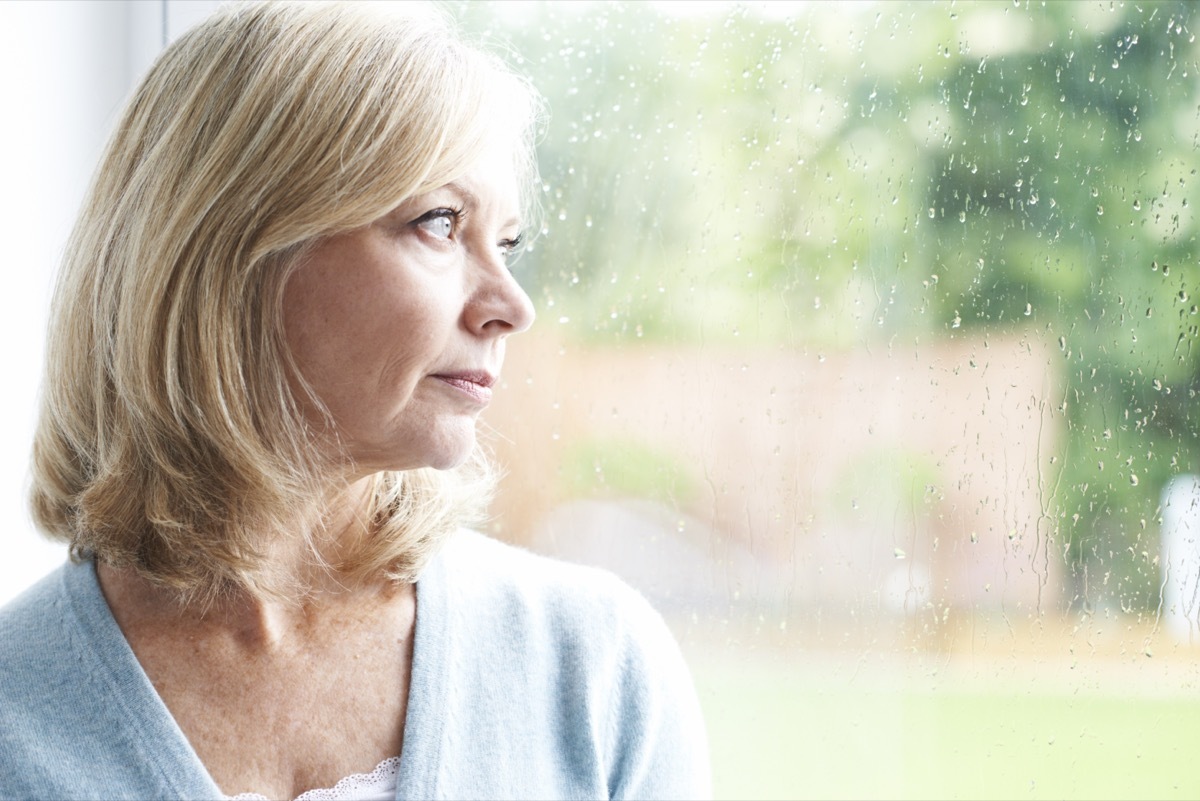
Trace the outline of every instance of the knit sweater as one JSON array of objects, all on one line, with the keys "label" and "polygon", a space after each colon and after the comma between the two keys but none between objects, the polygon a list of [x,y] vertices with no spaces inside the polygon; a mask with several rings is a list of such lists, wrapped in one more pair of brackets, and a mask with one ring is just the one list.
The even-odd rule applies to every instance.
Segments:
[{"label": "knit sweater", "polygon": [[[396,798],[699,798],[709,795],[709,771],[703,724],[687,669],[663,621],[638,594],[609,574],[540,557],[469,531],[453,536],[418,579],[413,661]],[[0,799],[80,799],[217,798],[222,795],[142,670],[103,598],[92,562],[65,564],[0,611]]]}]

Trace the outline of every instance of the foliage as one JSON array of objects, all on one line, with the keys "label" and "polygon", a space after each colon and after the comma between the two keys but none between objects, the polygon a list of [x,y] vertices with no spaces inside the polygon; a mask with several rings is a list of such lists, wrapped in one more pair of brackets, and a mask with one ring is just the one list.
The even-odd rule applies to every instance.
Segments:
[{"label": "foliage", "polygon": [[673,506],[686,502],[696,495],[696,480],[680,463],[669,454],[658,451],[640,442],[596,438],[582,441],[571,446],[565,456],[563,476],[564,488],[569,497],[594,494],[598,484],[617,496],[650,498]]},{"label": "foliage", "polygon": [[1188,3],[1051,3],[810,3],[757,13],[743,5],[688,13],[670,4],[511,4],[454,6],[469,28],[510,42],[546,98],[553,118],[541,147],[547,225],[523,265],[531,292],[551,315],[570,314],[576,335],[599,343],[641,338],[677,343],[852,347],[902,338],[917,341],[1018,331],[1059,348],[1065,393],[1055,404],[1068,432],[1051,512],[1072,576],[1103,575],[1107,589],[1076,587],[1135,607],[1155,603],[1153,548],[1158,491],[1173,473],[1200,470],[1194,407],[1200,365],[1196,223],[1191,206],[1199,126],[1194,7]]}]

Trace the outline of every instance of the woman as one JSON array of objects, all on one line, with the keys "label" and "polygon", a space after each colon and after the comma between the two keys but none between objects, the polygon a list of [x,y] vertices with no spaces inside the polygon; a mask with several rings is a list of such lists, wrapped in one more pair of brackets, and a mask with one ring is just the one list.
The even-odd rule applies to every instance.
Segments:
[{"label": "woman", "polygon": [[542,559],[460,529],[478,516],[490,483],[475,443],[475,422],[498,381],[506,339],[533,323],[532,306],[507,269],[535,181],[530,148],[536,97],[495,59],[465,45],[429,13],[336,4],[269,4],[229,7],[168,47],[135,94],[108,147],[66,253],[54,306],[42,411],[34,449],[32,503],[39,526],[70,546],[74,558],[0,613],[0,796],[7,798],[211,798],[248,792],[281,799],[333,787],[312,797],[695,797],[708,791],[703,729],[685,667],[662,622],[637,595],[607,575]]}]

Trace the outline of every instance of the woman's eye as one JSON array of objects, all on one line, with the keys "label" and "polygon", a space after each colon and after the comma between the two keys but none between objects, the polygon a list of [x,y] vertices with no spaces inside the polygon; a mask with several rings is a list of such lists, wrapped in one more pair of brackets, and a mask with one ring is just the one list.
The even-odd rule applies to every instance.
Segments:
[{"label": "woman's eye", "polygon": [[457,227],[461,213],[453,209],[442,208],[432,210],[423,215],[414,222],[417,227],[436,238],[447,239],[451,238]]},{"label": "woman's eye", "polygon": [[522,246],[524,239],[524,233],[513,238],[503,240],[497,244],[504,259],[508,259],[516,255]]}]

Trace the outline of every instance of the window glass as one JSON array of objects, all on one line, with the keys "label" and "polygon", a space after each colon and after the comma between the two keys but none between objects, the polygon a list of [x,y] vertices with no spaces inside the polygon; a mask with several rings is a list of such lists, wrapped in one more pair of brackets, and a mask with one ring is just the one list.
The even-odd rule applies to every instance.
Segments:
[{"label": "window glass", "polygon": [[1196,373],[1200,358],[1195,203],[1198,102],[1194,10],[1189,3],[806,3],[451,4],[470,31],[511,47],[548,100],[549,122],[540,145],[544,225],[515,268],[540,310],[535,330],[512,342],[505,384],[489,414],[494,451],[507,470],[493,530],[513,542],[616,570],[662,608],[691,661],[710,729],[717,794],[724,797],[1196,797],[1200,785],[1190,769],[1190,729],[1199,712],[1195,666],[1198,615]]}]

